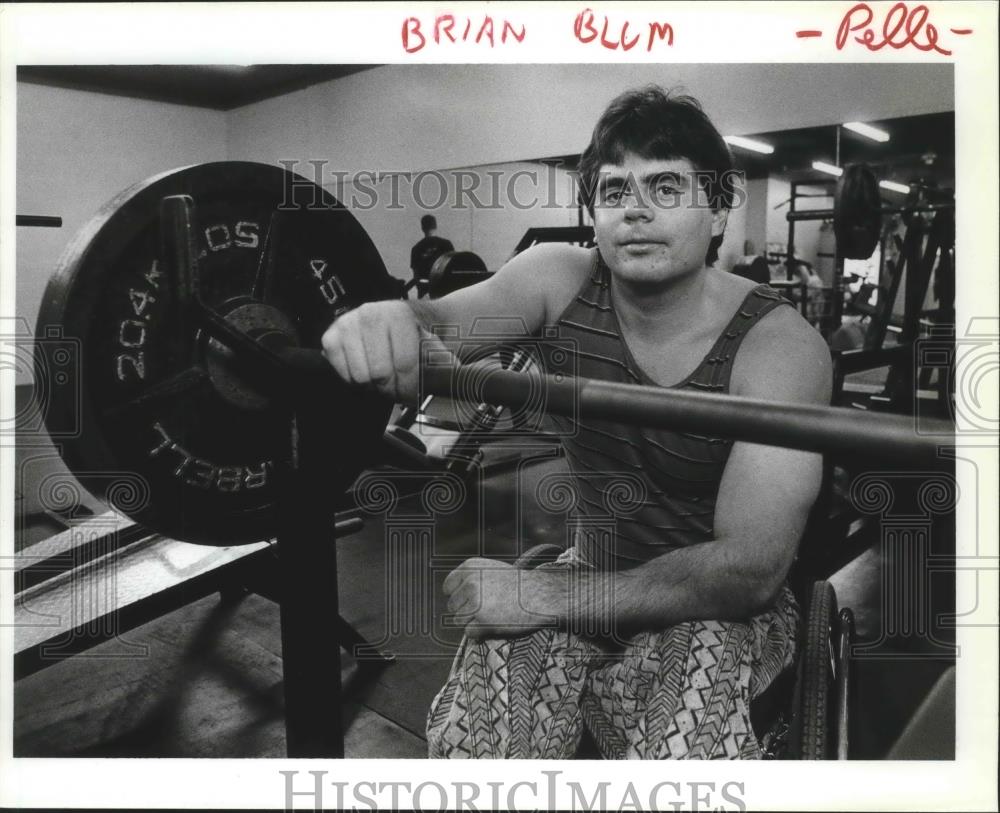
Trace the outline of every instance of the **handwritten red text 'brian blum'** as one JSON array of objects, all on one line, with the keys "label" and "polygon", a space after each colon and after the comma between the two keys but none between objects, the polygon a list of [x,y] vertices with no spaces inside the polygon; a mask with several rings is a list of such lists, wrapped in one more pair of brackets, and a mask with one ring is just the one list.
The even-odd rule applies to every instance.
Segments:
[{"label": "handwritten red text 'brian blum'", "polygon": [[[843,50],[852,34],[854,41],[871,51],[878,51],[887,46],[897,50],[909,47],[926,52],[933,51],[946,56],[951,55],[952,51],[938,45],[939,34],[937,27],[928,21],[930,13],[927,6],[920,4],[911,9],[902,1],[889,8],[881,22],[881,37],[876,33],[877,23],[875,14],[867,3],[859,3],[850,8],[841,21],[836,34],[835,45],[838,50]],[[795,35],[800,38],[822,37],[822,30],[798,30]],[[973,33],[970,28],[950,28],[951,34],[966,35]]]},{"label": "handwritten red text 'brian blum'", "polygon": [[[442,46],[458,43],[470,43],[490,48],[500,45],[515,45],[524,41],[527,31],[524,23],[505,19],[496,19],[488,15],[473,18],[444,13],[425,20],[411,15],[402,22],[401,37],[403,49],[408,53],[415,53],[432,45]],[[575,16],[572,26],[574,39],[585,45],[592,43],[610,50],[629,51],[641,44],[650,52],[656,45],[673,46],[674,28],[667,22],[650,22],[638,25],[628,20],[614,22],[605,15],[598,16],[588,7]]]}]

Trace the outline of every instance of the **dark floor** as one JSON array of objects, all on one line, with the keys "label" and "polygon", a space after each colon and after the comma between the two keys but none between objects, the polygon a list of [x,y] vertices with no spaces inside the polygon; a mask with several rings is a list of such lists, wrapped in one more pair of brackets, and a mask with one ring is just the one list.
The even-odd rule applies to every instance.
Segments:
[{"label": "dark floor", "polygon": [[[15,686],[14,750],[17,756],[279,757],[285,755],[278,607],[266,598],[252,594],[233,604],[211,595],[126,633],[128,643],[149,645],[145,657],[123,657],[119,643],[108,642],[22,679]],[[564,515],[543,507],[539,486],[544,477],[562,471],[562,460],[550,458],[521,466],[497,468],[485,481],[471,484],[463,501],[437,502],[426,535],[399,536],[399,527],[413,527],[429,502],[430,475],[389,477],[401,497],[390,512],[367,516],[364,530],[337,541],[341,613],[347,621],[397,659],[358,686],[345,703],[347,757],[424,757],[423,720],[433,695],[444,681],[459,636],[457,630],[442,626],[442,582],[450,569],[469,556],[511,557],[538,541],[563,541]],[[953,661],[922,641],[891,641],[856,661],[857,698],[852,715],[852,757],[862,759],[883,759],[933,684]],[[841,605],[854,609],[861,642],[879,638],[884,561],[877,543],[833,578]],[[414,588],[428,580],[433,588],[428,592]]]},{"label": "dark floor", "polygon": [[[15,753],[19,756],[284,756],[279,615],[277,604],[252,593],[233,605],[211,595],[122,635],[120,641],[110,641],[23,678],[15,686]],[[519,540],[551,539],[563,528],[563,517],[513,499],[513,483],[521,483],[520,493],[533,496],[538,478],[562,467],[545,446],[540,452],[549,462],[506,470],[480,483],[471,484],[457,511],[438,502],[430,533],[418,542],[394,537],[394,526],[414,527],[437,474],[379,476],[402,496],[390,515],[367,516],[363,531],[337,540],[341,615],[371,642],[395,656],[395,661],[355,687],[345,708],[348,757],[424,757],[423,725],[427,707],[446,677],[461,633],[442,624],[444,578],[458,563],[473,555],[516,558]],[[148,647],[144,657],[123,657],[122,651]],[[412,589],[429,578],[432,590]],[[345,677],[354,667],[353,659],[346,658]],[[50,457],[35,464],[58,466]]]}]

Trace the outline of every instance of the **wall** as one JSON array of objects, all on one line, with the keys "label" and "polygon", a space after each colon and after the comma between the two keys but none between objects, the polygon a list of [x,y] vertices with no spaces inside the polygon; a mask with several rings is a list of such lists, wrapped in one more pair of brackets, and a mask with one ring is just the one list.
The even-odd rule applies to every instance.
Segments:
[{"label": "wall", "polygon": [[[682,87],[698,97],[723,133],[745,133],[953,110],[953,71],[951,65],[879,64],[815,65],[387,65],[225,113],[18,82],[17,212],[63,216],[63,229],[17,229],[17,314],[34,323],[44,287],[66,242],[112,195],[138,180],[170,167],[214,160],[326,160],[327,185],[334,171],[412,172],[465,166],[488,189],[490,174],[500,168],[541,170],[532,159],[579,153],[605,103],[624,88],[650,82]],[[500,266],[529,225],[574,225],[578,216],[564,177],[554,171],[557,204],[512,208],[503,189],[499,206],[483,208],[437,207],[442,234],[483,257],[490,269]],[[419,238],[418,221],[422,210],[408,192],[398,209],[382,203],[357,213],[395,275],[408,276],[409,246]],[[772,209],[779,192],[769,180],[763,197],[764,182],[752,182],[747,210],[732,213],[719,265],[728,269],[740,254],[747,235],[762,249],[767,240],[785,241],[784,211]],[[801,253],[814,249],[818,224],[805,224],[797,231]],[[446,182],[453,195],[454,177]]]},{"label": "wall", "polygon": [[16,229],[17,315],[28,320],[33,328],[46,284],[69,240],[106,202],[123,189],[144,178],[174,167],[226,158],[226,118],[223,112],[18,82],[17,87],[17,144],[16,211],[21,214],[53,215],[63,217],[63,228],[20,228]]},{"label": "wall", "polygon": [[768,193],[768,180],[763,178],[746,181],[746,187],[747,197],[745,223],[745,238],[751,240],[757,253],[762,254],[766,251],[766,245],[768,241],[767,226],[769,206]]},{"label": "wall", "polygon": [[930,64],[856,64],[757,65],[697,64],[654,65],[387,65],[234,110],[228,118],[230,158],[271,161],[283,158],[327,159],[335,169],[350,172],[365,170],[398,171],[473,166],[579,153],[604,105],[622,89],[651,82],[682,87],[699,98],[722,132],[740,134],[953,110],[953,66]]},{"label": "wall", "polygon": [[[569,65],[386,65],[232,111],[228,119],[229,154],[232,159],[321,161],[328,177],[359,172],[414,172],[476,166],[483,172],[502,164],[521,169],[523,160],[579,153],[606,102],[623,89],[651,82],[683,88],[697,97],[723,133],[749,133],[954,110],[953,68],[949,65],[810,64],[800,65]],[[459,247],[477,251],[492,269],[505,259],[524,226],[577,222],[575,211],[437,211],[440,231]],[[748,209],[732,212],[718,266],[728,269],[743,253],[743,241],[749,236],[762,252],[767,241],[788,239],[783,210],[773,211],[774,191],[766,181],[751,182]],[[407,275],[409,245],[421,236],[416,226],[421,211],[410,196],[401,210],[387,211],[380,205],[357,216],[370,230],[393,274]],[[797,226],[799,253],[813,262],[819,223]]]}]

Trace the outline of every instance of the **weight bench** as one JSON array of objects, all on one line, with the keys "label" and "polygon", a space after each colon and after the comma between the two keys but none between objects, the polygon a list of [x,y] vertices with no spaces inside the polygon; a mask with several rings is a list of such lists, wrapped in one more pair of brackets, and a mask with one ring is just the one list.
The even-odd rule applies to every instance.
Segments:
[{"label": "weight bench", "polygon": [[[227,602],[237,601],[251,591],[275,601],[278,597],[275,581],[276,552],[271,541],[228,547],[211,547],[182,542],[159,535],[111,510],[23,550],[16,557],[14,635],[15,640],[14,679],[19,680],[75,654],[123,635],[139,626],[216,592]],[[333,638],[348,651],[368,644],[340,615]],[[364,522],[358,517],[346,517],[334,524],[334,535],[338,538],[361,530]],[[123,653],[144,654],[122,638]]]}]

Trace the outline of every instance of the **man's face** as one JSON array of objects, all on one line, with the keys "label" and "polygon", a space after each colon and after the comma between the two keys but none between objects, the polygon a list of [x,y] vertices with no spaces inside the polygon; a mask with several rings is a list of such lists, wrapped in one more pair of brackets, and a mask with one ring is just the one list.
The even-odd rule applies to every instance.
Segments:
[{"label": "man's face", "polygon": [[642,284],[666,283],[702,270],[711,237],[724,232],[727,210],[712,211],[704,188],[697,182],[692,164],[686,159],[646,159],[627,152],[622,165],[602,165],[595,205],[595,233],[601,254],[614,275],[623,281]]}]

